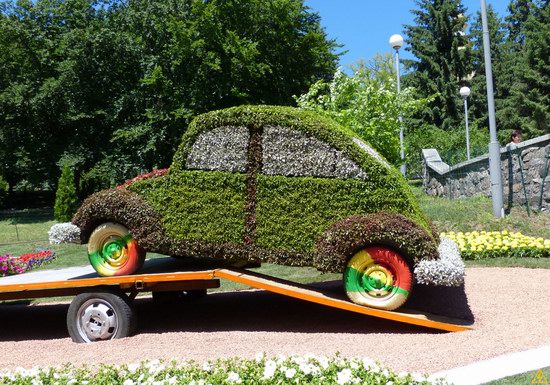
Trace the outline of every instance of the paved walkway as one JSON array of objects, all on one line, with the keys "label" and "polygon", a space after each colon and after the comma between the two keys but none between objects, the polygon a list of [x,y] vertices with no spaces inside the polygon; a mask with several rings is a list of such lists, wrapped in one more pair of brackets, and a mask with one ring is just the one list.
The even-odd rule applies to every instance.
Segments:
[{"label": "paved walkway", "polygon": [[432,374],[429,379],[445,378],[450,383],[457,385],[474,385],[483,384],[498,379],[510,376],[543,368],[550,367],[550,345],[546,345],[538,348],[526,351],[502,355],[489,360],[481,361],[472,364]]}]

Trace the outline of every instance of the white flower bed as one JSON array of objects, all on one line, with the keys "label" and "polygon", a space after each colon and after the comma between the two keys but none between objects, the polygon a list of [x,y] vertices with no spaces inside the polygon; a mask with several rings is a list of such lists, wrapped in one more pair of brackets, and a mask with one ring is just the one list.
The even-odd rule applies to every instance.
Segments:
[{"label": "white flower bed", "polygon": [[79,242],[80,238],[80,229],[76,226],[70,222],[55,224],[48,230],[49,242],[51,244],[72,243]]},{"label": "white flower bed", "polygon": [[416,266],[414,271],[417,282],[421,284],[448,286],[459,286],[464,283],[465,265],[461,258],[459,247],[455,242],[447,238],[442,237],[441,242],[438,249],[439,253],[439,259],[433,260],[421,260]]},{"label": "white flower bed", "polygon": [[[253,359],[243,359],[237,358],[205,363],[202,366],[192,361],[179,363],[172,361],[169,365],[157,360],[120,366],[110,365],[97,368],[85,368],[79,369],[68,366],[60,368],[35,368],[28,370],[19,368],[14,371],[0,369],[0,383],[7,385],[44,384],[74,385],[78,384],[89,385],[119,384],[126,385],[164,385],[187,384],[191,385],[264,384],[336,384],[340,385],[353,384],[381,384],[418,385],[430,384],[426,376],[417,374],[398,373],[382,368],[370,359],[348,359],[337,356],[330,358],[308,354],[303,356],[279,357],[268,358],[262,354]],[[435,383],[444,384],[441,379]]]}]

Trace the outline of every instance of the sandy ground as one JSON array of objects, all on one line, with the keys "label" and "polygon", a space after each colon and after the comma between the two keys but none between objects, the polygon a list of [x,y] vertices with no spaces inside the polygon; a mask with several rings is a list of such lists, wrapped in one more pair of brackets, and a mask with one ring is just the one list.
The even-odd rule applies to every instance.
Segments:
[{"label": "sandy ground", "polygon": [[68,304],[55,304],[28,306],[18,305],[0,305],[0,368],[43,366],[57,366],[67,363],[77,365],[103,363],[116,364],[136,362],[146,359],[192,359],[200,361],[235,356],[253,357],[257,353],[264,352],[269,355],[311,353],[330,356],[337,352],[350,357],[370,357],[393,369],[429,373],[447,369],[510,352],[520,351],[550,343],[550,269],[469,268],[466,277],[466,292],[471,309],[476,319],[473,331],[456,333],[437,332],[328,308],[264,292],[250,292],[210,294],[200,301],[169,306],[157,304],[146,298],[135,301],[140,323],[140,334],[129,338],[90,344],[74,344],[66,333],[65,318]]}]

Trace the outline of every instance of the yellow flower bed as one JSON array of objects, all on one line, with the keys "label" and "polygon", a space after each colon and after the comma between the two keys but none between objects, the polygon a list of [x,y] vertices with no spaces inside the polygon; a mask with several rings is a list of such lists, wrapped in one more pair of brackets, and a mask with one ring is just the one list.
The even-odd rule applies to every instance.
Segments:
[{"label": "yellow flower bed", "polygon": [[449,238],[457,243],[461,252],[463,259],[479,259],[501,257],[533,257],[537,258],[550,257],[550,239],[546,239],[523,235],[519,232],[509,232],[505,230],[503,231],[494,231],[450,232],[439,234],[443,237]]}]

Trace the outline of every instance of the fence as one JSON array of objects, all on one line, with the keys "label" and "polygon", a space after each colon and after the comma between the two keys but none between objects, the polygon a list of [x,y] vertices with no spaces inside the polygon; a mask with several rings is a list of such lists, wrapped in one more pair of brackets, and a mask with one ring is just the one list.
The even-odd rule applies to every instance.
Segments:
[{"label": "fence", "polygon": [[0,211],[0,245],[43,241],[47,241],[48,237],[47,231],[53,223],[53,209],[32,209],[34,210],[16,211]]},{"label": "fence", "polygon": [[[523,142],[517,145],[508,146],[500,148],[500,156],[504,198],[509,208],[514,205],[523,205],[540,210],[550,209],[550,177],[548,177],[550,152],[550,134]],[[423,159],[423,187],[428,195],[439,196],[445,196],[451,199],[466,197],[483,194],[487,196],[491,196],[491,182],[489,172],[489,162],[487,154],[475,158],[469,161],[450,166],[442,160],[436,149],[424,149],[422,153]]]}]

